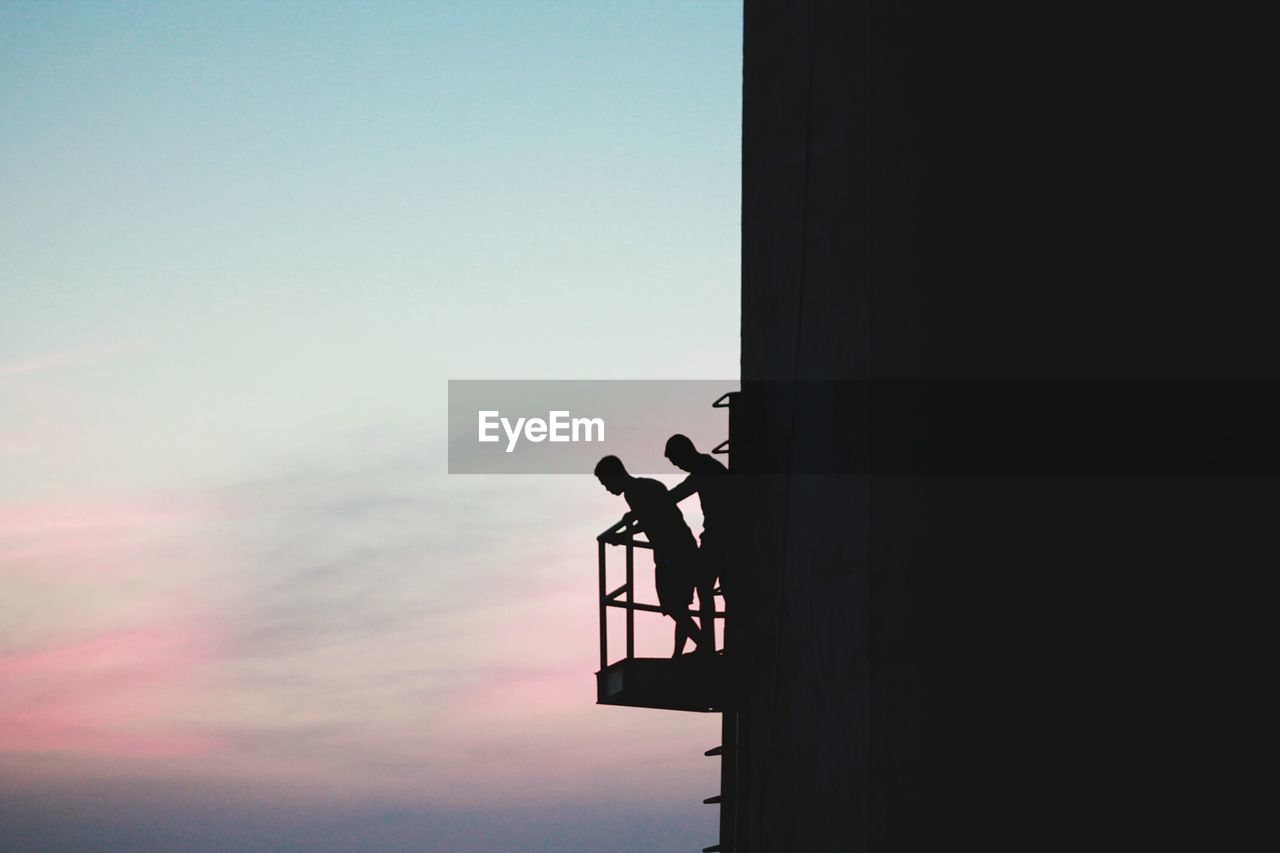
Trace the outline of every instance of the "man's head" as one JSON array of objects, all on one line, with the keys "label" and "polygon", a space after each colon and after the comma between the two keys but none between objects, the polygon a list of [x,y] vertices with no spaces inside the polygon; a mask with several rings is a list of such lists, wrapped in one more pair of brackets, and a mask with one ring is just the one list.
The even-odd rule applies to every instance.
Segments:
[{"label": "man's head", "polygon": [[604,487],[613,494],[618,495],[623,492],[630,477],[619,457],[609,455],[602,458],[597,464],[594,470],[594,474]]},{"label": "man's head", "polygon": [[665,449],[665,456],[675,466],[687,472],[692,470],[699,454],[689,438],[681,434],[675,434],[668,439]]}]

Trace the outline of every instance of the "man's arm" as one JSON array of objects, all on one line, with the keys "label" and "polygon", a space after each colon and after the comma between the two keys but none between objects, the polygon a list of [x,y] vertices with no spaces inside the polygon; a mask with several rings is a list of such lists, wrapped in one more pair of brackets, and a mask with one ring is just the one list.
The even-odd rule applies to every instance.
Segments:
[{"label": "man's arm", "polygon": [[670,496],[674,502],[678,503],[694,494],[697,490],[693,475],[689,475],[686,479],[669,491]]},{"label": "man's arm", "polygon": [[616,537],[626,532],[629,527],[633,527],[633,533],[640,530],[636,524],[637,520],[634,512],[626,512],[621,519],[596,538],[601,541],[606,541],[616,545],[621,543],[612,540]]}]

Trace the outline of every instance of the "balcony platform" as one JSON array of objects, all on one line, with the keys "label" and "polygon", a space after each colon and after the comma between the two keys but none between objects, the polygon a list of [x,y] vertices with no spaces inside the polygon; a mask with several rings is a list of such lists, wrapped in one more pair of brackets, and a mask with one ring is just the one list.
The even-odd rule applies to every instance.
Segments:
[{"label": "balcony platform", "polygon": [[725,662],[722,654],[706,657],[690,654],[677,659],[667,658],[633,658],[620,660],[597,672],[597,704],[703,712],[722,711],[726,685]]}]

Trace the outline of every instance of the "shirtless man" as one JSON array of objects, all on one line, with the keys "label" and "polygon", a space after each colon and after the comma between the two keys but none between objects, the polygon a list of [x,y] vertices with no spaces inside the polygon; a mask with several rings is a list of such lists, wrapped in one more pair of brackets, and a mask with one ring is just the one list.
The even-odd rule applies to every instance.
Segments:
[{"label": "shirtless man", "polygon": [[663,613],[675,620],[675,639],[673,657],[680,657],[687,641],[691,637],[702,651],[704,635],[690,615],[689,607],[692,602],[698,553],[695,539],[670,493],[662,483],[656,480],[631,476],[616,456],[604,456],[593,471],[607,491],[625,498],[630,510],[623,518],[624,523],[634,519],[653,545],[655,564],[655,581],[659,603]]},{"label": "shirtless man", "polygon": [[669,492],[677,504],[697,492],[704,517],[695,583],[698,594],[702,626],[713,624],[715,606],[713,596],[715,581],[719,577],[722,591],[728,603],[730,586],[725,579],[728,560],[729,528],[733,522],[731,506],[732,487],[727,468],[712,455],[699,453],[689,438],[677,433],[666,442],[665,456],[674,465],[690,475]]}]

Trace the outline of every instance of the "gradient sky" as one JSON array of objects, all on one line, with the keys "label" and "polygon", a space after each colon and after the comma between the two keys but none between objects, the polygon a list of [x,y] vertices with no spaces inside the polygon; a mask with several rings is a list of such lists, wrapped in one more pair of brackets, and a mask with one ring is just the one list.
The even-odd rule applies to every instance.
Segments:
[{"label": "gradient sky", "polygon": [[589,477],[449,476],[444,473],[447,378],[731,378],[737,376],[741,13],[737,3],[6,3],[0,6],[0,604],[0,848],[644,851],[697,849],[715,840],[717,764],[701,752],[719,741],[718,716],[594,706],[596,656],[594,536],[623,509]]}]

